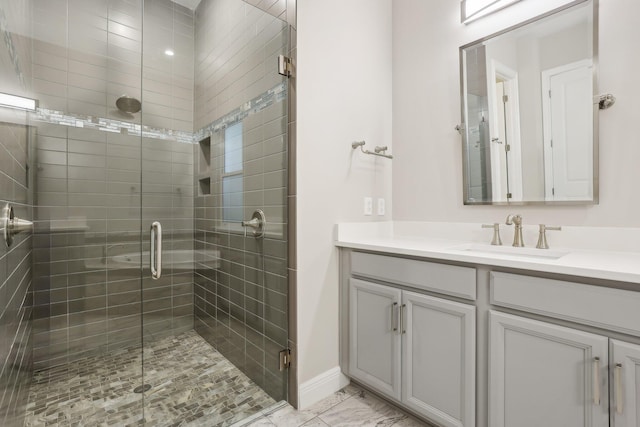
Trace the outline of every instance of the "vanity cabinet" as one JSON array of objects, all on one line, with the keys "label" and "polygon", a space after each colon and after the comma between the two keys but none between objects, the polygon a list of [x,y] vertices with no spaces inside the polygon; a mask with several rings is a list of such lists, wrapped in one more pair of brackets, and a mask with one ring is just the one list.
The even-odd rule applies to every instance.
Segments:
[{"label": "vanity cabinet", "polygon": [[349,281],[349,375],[355,379],[442,426],[475,426],[475,306],[351,277]]},{"label": "vanity cabinet", "polygon": [[567,427],[640,427],[640,288],[636,284],[548,274],[544,277],[521,270],[501,271],[490,266],[441,264],[430,260],[351,250],[341,252],[341,367],[346,375],[437,426],[518,427],[558,426]]},{"label": "vanity cabinet", "polygon": [[475,426],[475,306],[408,291],[403,291],[402,307],[405,318],[401,323],[403,361],[402,366],[402,402],[415,412],[423,415],[442,426]]},{"label": "vanity cabinet", "polygon": [[356,279],[350,279],[350,308],[349,312],[350,348],[349,369],[351,376],[374,388],[378,391],[396,400],[401,400],[401,336],[399,332],[399,306],[401,302],[401,290]]},{"label": "vanity cabinet", "polygon": [[512,426],[532,427],[542,425],[576,427],[588,426],[639,427],[640,421],[640,346],[599,335],[522,317],[490,311],[489,425],[497,427]]},{"label": "vanity cabinet", "polygon": [[569,427],[608,426],[608,385],[607,378],[608,356],[608,339],[602,336],[531,319],[490,311],[489,380],[489,425],[493,427],[517,426],[522,427],[557,426]]}]

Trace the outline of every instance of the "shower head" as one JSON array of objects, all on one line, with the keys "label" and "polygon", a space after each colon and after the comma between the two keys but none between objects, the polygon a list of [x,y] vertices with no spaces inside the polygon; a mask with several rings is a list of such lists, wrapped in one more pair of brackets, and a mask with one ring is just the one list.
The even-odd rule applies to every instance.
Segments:
[{"label": "shower head", "polygon": [[141,102],[137,99],[126,95],[122,95],[121,97],[116,100],[116,105],[118,109],[122,112],[126,113],[130,113],[130,114],[139,112],[141,109]]}]

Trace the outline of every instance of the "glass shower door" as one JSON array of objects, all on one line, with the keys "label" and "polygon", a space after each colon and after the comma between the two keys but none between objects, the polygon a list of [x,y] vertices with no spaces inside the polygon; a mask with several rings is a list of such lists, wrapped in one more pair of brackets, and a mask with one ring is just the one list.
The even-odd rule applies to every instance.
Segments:
[{"label": "glass shower door", "polygon": [[[287,398],[287,374],[279,368],[279,352],[287,347],[287,168],[287,80],[277,72],[278,56],[287,53],[289,36],[287,23],[240,0],[202,0],[194,12],[178,5],[149,0],[144,2],[142,109],[142,193],[143,257],[145,265],[150,266],[152,238],[157,242],[156,232],[151,232],[151,223],[160,222],[162,230],[161,270],[155,279],[149,267],[142,269],[142,312],[144,351],[144,382],[151,387],[145,394],[145,418],[149,423],[172,420],[198,421],[213,425],[229,425]],[[264,236],[254,237],[253,228],[241,226],[259,209],[267,216]],[[172,29],[156,24],[162,16],[172,16]],[[160,96],[159,89],[172,96]]]},{"label": "glass shower door", "polygon": [[5,43],[14,44],[7,52],[15,57],[12,67],[2,69],[4,83],[13,72],[29,95],[38,100],[38,109],[29,115],[34,153],[28,165],[34,176],[28,183],[33,194],[33,324],[32,341],[33,370],[26,415],[28,425],[124,424],[142,421],[142,394],[137,394],[142,383],[141,296],[140,290],[141,252],[141,147],[139,101],[141,97],[142,1],[33,1],[26,2],[1,1],[1,9],[11,26],[26,18],[18,32],[5,37]]}]

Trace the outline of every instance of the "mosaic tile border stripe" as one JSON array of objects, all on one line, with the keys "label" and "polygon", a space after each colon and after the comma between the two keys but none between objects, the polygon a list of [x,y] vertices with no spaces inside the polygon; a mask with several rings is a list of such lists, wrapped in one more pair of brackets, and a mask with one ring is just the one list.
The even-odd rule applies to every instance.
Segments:
[{"label": "mosaic tile border stripe", "polygon": [[259,112],[273,104],[285,100],[287,95],[287,82],[284,81],[255,98],[245,103],[199,130],[195,132],[180,131],[169,129],[162,129],[145,126],[136,123],[118,120],[78,114],[68,114],[60,111],[38,108],[35,113],[30,113],[30,118],[34,121],[80,128],[85,128],[107,132],[138,136],[149,138],[173,141],[181,143],[194,144],[215,132],[225,129],[229,125],[236,123],[251,115]]}]

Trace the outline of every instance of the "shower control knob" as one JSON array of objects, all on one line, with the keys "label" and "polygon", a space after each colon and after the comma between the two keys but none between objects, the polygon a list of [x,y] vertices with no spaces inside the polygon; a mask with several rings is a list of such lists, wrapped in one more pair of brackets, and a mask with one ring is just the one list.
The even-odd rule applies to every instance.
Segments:
[{"label": "shower control knob", "polygon": [[266,224],[266,218],[264,212],[260,209],[256,209],[253,214],[251,220],[242,221],[242,226],[246,228],[252,228],[254,237],[259,238],[263,237],[265,232]]},{"label": "shower control knob", "polygon": [[1,222],[4,233],[4,237],[7,247],[11,246],[13,242],[13,236],[21,232],[32,230],[34,224],[30,221],[21,219],[14,216],[13,208],[10,204],[6,204],[2,210],[2,217]]}]

